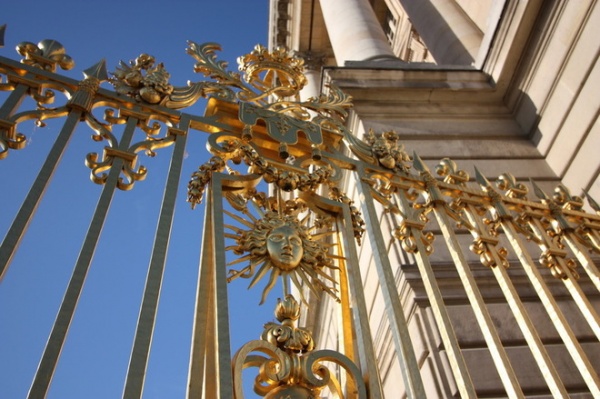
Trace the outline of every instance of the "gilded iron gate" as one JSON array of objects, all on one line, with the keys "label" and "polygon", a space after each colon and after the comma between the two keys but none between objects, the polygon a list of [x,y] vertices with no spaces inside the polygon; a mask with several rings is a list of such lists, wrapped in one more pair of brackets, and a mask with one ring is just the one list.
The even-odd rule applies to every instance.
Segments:
[{"label": "gilded iron gate", "polygon": [[[0,58],[1,89],[9,93],[0,109],[0,159],[28,149],[18,126],[29,119],[41,126],[56,118],[64,122],[0,248],[0,275],[5,275],[76,127],[85,122],[93,131],[92,139],[104,145],[103,152],[85,157],[92,181],[102,188],[30,389],[29,398],[45,398],[56,369],[113,198],[119,190],[130,190],[149,173],[139,158],[172,147],[165,184],[123,391],[125,399],[142,396],[172,225],[181,173],[190,173],[187,202],[206,205],[188,379],[188,398],[243,398],[242,369],[255,368],[254,392],[268,398],[350,397],[379,398],[385,395],[374,340],[358,255],[360,244],[369,248],[377,272],[379,293],[393,338],[394,360],[399,363],[403,378],[397,389],[410,398],[425,398],[429,381],[422,376],[398,287],[398,259],[391,255],[390,245],[403,253],[418,269],[450,369],[459,397],[477,397],[477,388],[471,379],[437,276],[432,251],[442,251],[458,276],[508,397],[525,396],[473,273],[478,263],[495,280],[553,397],[566,397],[569,393],[513,282],[514,273],[528,279],[591,396],[600,397],[600,380],[593,364],[556,300],[554,287],[559,283],[595,336],[600,340],[600,319],[589,298],[598,298],[600,275],[595,262],[600,251],[600,207],[588,197],[593,213],[583,211],[584,201],[560,185],[551,197],[532,182],[538,201],[529,200],[526,186],[507,174],[499,176],[496,188],[476,170],[474,181],[451,160],[443,159],[436,168],[438,179],[417,155],[406,153],[396,132],[369,132],[360,140],[343,124],[351,108],[351,99],[331,85],[321,97],[300,101],[297,95],[305,83],[302,61],[281,50],[270,52],[259,46],[239,59],[241,74],[230,72],[216,58],[217,45],[190,43],[187,51],[196,61],[195,70],[208,79],[182,87],[172,87],[163,66],[147,54],[108,73],[102,62],[87,70],[79,83],[54,73],[57,67],[70,68],[71,61],[56,41],[20,44],[21,62]],[[283,294],[276,306],[276,322],[268,322],[259,340],[252,340],[231,354],[229,306],[226,282],[247,277],[250,287],[261,292],[261,302],[274,303],[271,292],[279,280]],[[309,330],[298,326],[298,318],[319,300],[335,307],[338,317],[338,347],[321,349]],[[194,172],[182,170],[189,133],[207,131],[211,158]],[[205,96],[209,98],[204,117],[180,112]],[[99,87],[106,80],[114,85],[114,92]],[[393,228],[380,228],[382,216]]]}]

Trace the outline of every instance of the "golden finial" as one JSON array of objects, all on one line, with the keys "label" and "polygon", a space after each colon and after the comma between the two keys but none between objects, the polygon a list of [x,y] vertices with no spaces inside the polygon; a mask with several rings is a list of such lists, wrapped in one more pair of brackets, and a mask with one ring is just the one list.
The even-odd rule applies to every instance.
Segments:
[{"label": "golden finial", "polygon": [[21,61],[22,63],[33,66],[53,72],[55,72],[57,66],[60,66],[64,70],[69,70],[73,68],[75,64],[72,58],[66,54],[64,46],[56,40],[46,39],[39,42],[37,45],[31,42],[21,42],[16,47],[17,52],[24,57]]}]

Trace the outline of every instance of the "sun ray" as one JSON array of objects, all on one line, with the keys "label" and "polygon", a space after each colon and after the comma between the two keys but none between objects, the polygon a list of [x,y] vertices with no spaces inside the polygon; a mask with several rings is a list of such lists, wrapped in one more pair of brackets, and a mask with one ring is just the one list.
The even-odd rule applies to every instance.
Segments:
[{"label": "sun ray", "polygon": [[247,260],[251,261],[254,256],[255,255],[249,254],[242,257],[240,257],[228,263],[227,262],[227,266],[231,266],[245,261]]},{"label": "sun ray", "polygon": [[246,279],[251,277],[254,275],[254,271],[257,264],[258,264],[266,258],[263,256],[250,262],[250,264],[243,269],[238,271],[234,270],[230,270],[229,273],[231,276],[226,279],[230,282],[238,277]]},{"label": "sun ray", "polygon": [[297,273],[303,281],[308,287],[315,295],[318,299],[320,297],[319,293],[314,286],[314,285],[306,275],[303,271],[302,269],[297,269],[296,275]]},{"label": "sun ray", "polygon": [[331,231],[327,231],[325,232],[324,232],[316,234],[313,235],[313,239],[319,240],[326,237],[330,236],[336,233],[337,232]]},{"label": "sun ray", "polygon": [[[299,221],[300,225],[306,226],[307,225],[311,215],[312,214],[308,213]],[[308,230],[311,231],[311,229]]]},{"label": "sun ray", "polygon": [[318,281],[322,284],[325,285],[319,280],[318,276],[321,275],[328,280],[333,282],[334,284],[335,282],[336,281],[332,279],[332,277],[320,271],[319,268],[308,267],[302,266],[301,269],[309,275],[314,281]]},{"label": "sun ray", "polygon": [[331,225],[310,226],[315,214],[313,210],[306,208],[301,200],[286,200],[281,190],[276,187],[274,196],[264,198],[261,192],[246,202],[246,209],[237,209],[238,215],[228,211],[223,212],[237,222],[224,225],[230,233],[225,233],[225,237],[235,240],[235,244],[226,247],[237,255],[236,259],[226,263],[228,267],[249,262],[243,269],[230,271],[231,276],[226,280],[230,281],[239,277],[250,279],[249,289],[254,287],[269,274],[268,281],[262,292],[261,305],[265,301],[276,283],[281,276],[284,295],[298,288],[303,302],[308,303],[308,298],[313,296],[320,298],[323,291],[337,299],[336,281],[327,271],[339,269],[333,261],[346,258],[330,254],[339,243],[328,243],[324,241],[331,236],[336,237],[336,232],[331,230]]},{"label": "sun ray", "polygon": [[[305,303],[308,307],[308,302],[306,298],[305,297],[302,287],[302,285],[298,279],[297,275],[296,274],[298,273],[290,273],[290,276],[294,285],[297,289],[300,294],[301,299],[303,303]],[[318,299],[318,294],[316,294]]]},{"label": "sun ray", "polygon": [[252,206],[254,210],[255,209],[261,219],[265,217],[265,214],[263,210],[256,202],[256,201],[253,200],[249,202]]},{"label": "sun ray", "polygon": [[281,273],[279,269],[277,268],[273,268],[267,285],[264,289],[260,304],[261,305],[265,302],[266,298],[276,283],[277,278],[280,274]]},{"label": "sun ray", "polygon": [[313,269],[315,272],[328,280],[334,283],[336,283],[335,279],[326,273],[322,270],[318,268]]},{"label": "sun ray", "polygon": [[231,225],[227,224],[224,224],[224,227],[229,229],[234,232],[238,234],[236,235],[240,235],[243,231],[242,229],[236,226]]},{"label": "sun ray", "polygon": [[225,209],[223,209],[223,212],[237,221],[241,223],[250,228],[253,228],[255,224],[243,218],[238,215],[232,213]]},{"label": "sun ray", "polygon": [[270,260],[266,260],[260,267],[256,274],[249,284],[248,288],[252,288],[266,273],[271,265],[271,261]]},{"label": "sun ray", "polygon": [[243,214],[245,215],[255,224],[258,219],[250,212],[249,212],[247,208],[243,210]]},{"label": "sun ray", "polygon": [[251,273],[251,267],[250,265],[245,267],[245,268],[238,271],[239,270],[230,270],[228,274],[229,274],[229,277],[227,277],[227,281],[230,282],[238,278],[238,277],[247,278],[251,276],[250,271]]}]

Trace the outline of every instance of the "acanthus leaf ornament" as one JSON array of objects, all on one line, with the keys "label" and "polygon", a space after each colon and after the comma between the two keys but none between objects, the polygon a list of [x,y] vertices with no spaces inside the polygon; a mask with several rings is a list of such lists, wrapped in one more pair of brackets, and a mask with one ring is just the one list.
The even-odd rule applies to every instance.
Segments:
[{"label": "acanthus leaf ornament", "polygon": [[405,152],[403,144],[399,143],[399,135],[394,131],[388,131],[380,133],[376,133],[371,128],[365,136],[365,141],[370,147],[371,156],[375,159],[380,166],[395,172],[402,172],[407,173],[410,167],[407,162],[411,161],[410,156]]},{"label": "acanthus leaf ornament", "polygon": [[[234,383],[234,398],[241,399],[245,397],[242,384],[243,370],[252,367],[258,368],[253,387],[255,393],[267,399],[317,399],[326,388],[337,398],[367,399],[366,387],[359,369],[349,358],[338,352],[330,350],[314,350],[314,343],[311,332],[307,329],[295,326],[300,306],[293,296],[287,295],[283,300],[279,300],[276,310],[277,319],[281,324],[270,322],[266,324],[260,340],[251,341],[242,346],[233,357],[232,363]],[[332,364],[345,370],[349,379],[355,386],[354,392],[344,392],[337,375],[331,368]],[[262,355],[253,355],[256,351]]]},{"label": "acanthus leaf ornament", "polygon": [[162,104],[173,91],[174,87],[169,83],[170,75],[165,69],[163,63],[159,63],[155,65],[155,58],[147,54],[143,53],[134,60],[130,61],[129,65],[122,61],[113,74],[113,77],[109,80],[113,85],[118,93],[125,94],[134,98],[139,101],[142,100],[150,104]]}]

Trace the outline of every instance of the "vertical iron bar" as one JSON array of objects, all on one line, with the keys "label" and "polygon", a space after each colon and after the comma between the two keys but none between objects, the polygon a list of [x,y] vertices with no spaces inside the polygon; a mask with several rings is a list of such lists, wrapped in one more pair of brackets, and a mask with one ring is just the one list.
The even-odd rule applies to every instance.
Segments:
[{"label": "vertical iron bar", "polygon": [[[518,293],[511,280],[500,257],[498,250],[495,245],[485,244],[490,246],[489,251],[493,259],[494,264],[490,267],[509,306],[535,360],[552,394],[556,397],[569,397],[568,393],[545,348],[520,298]],[[471,231],[475,238],[487,235],[484,224],[475,207],[471,202],[466,201],[466,206],[463,211],[469,220],[477,228]]]},{"label": "vertical iron bar", "polygon": [[507,394],[510,398],[523,398],[524,396],[508,357],[496,330],[479,289],[461,249],[444,209],[434,206],[434,211],[444,237],[448,248],[465,289],[468,298],[491,354]]},{"label": "vertical iron bar", "polygon": [[600,317],[584,293],[570,270],[566,266],[564,270],[567,275],[567,278],[562,280],[573,298],[579,309],[595,335],[600,341]]},{"label": "vertical iron bar", "polygon": [[521,330],[545,381],[554,397],[569,397],[568,393],[545,348],[537,332],[522,303],[514,286],[511,281],[505,268],[501,264],[492,268],[495,276],[511,310]]},{"label": "vertical iron bar", "polygon": [[[417,246],[417,250],[414,254],[421,278],[436,321],[441,338],[445,348],[454,378],[462,398],[476,398],[477,396],[466,364],[460,348],[440,290],[438,285],[422,239],[422,232],[414,228],[411,228],[415,237],[415,242]],[[400,209],[406,215],[412,214],[412,208],[406,196],[406,192],[401,188],[398,195]]]},{"label": "vertical iron bar", "polygon": [[[214,283],[214,228],[212,206],[213,200],[212,189],[209,185],[205,194],[207,199],[205,210],[199,277],[195,307],[195,315],[193,327],[187,392],[186,397],[190,399],[198,399],[203,398],[203,391],[216,397],[217,392],[205,388],[207,384],[207,362],[206,358],[211,342],[209,331],[214,324],[208,321],[214,319],[214,303],[213,299]],[[214,369],[215,364],[210,362],[209,366]]]},{"label": "vertical iron bar", "polygon": [[581,264],[588,275],[590,279],[598,291],[600,292],[600,272],[594,262],[589,255],[586,248],[582,248],[572,232],[567,232],[564,236],[565,240]]},{"label": "vertical iron bar", "polygon": [[[364,181],[360,181],[358,186],[368,234],[373,246],[373,254],[387,313],[391,327],[403,377],[408,398],[420,399],[426,397],[425,390],[411,340],[407,323],[397,289],[394,276],[384,243],[372,197],[370,193],[370,188]],[[362,175],[366,174],[358,172]]]},{"label": "vertical iron bar", "polygon": [[222,185],[227,176],[220,173],[215,173],[212,178],[213,212],[214,227],[216,231],[221,232],[220,238],[214,240],[215,261],[214,282],[214,296],[216,316],[216,332],[217,336],[215,342],[217,347],[216,353],[217,366],[216,371],[217,375],[219,399],[233,399],[233,379],[232,375],[229,324],[228,294],[227,290],[225,248],[222,232],[224,231],[223,210],[222,200],[223,196]]},{"label": "vertical iron bar", "polygon": [[17,84],[1,107],[0,108],[0,119],[4,119],[11,116],[14,112],[20,105],[23,101],[24,97],[29,89],[29,87],[23,84]]},{"label": "vertical iron bar", "polygon": [[362,371],[369,390],[370,397],[374,399],[381,399],[384,397],[379,373],[376,363],[376,359],[370,327],[368,314],[364,292],[364,288],[361,277],[358,262],[358,256],[355,245],[350,241],[354,236],[352,229],[352,222],[347,208],[343,215],[343,224],[340,230],[343,231],[343,248],[344,256],[350,261],[346,263],[346,268],[348,275],[348,281],[353,303],[352,310],[354,314],[354,327],[356,334],[358,352]]},{"label": "vertical iron bar", "polygon": [[505,233],[516,253],[531,283],[539,297],[551,320],[564,343],[575,364],[591,392],[593,397],[600,397],[600,379],[590,362],[561,311],[552,294],[546,285],[535,264],[518,234],[513,224],[514,222],[508,219],[502,219],[502,226]]},{"label": "vertical iron bar", "polygon": [[[598,338],[600,340],[600,318],[593,308],[589,301],[584,294],[568,266],[565,259],[557,256],[556,261],[567,277],[562,280],[585,319],[590,326],[592,330]],[[546,230],[539,219],[533,217],[529,224],[539,238],[540,237],[546,243],[552,243],[552,238],[548,236]],[[545,246],[552,245],[554,244],[545,244]]]},{"label": "vertical iron bar", "polygon": [[37,208],[52,177],[68,143],[80,119],[82,112],[74,109],[70,111],[66,120],[35,180],[30,189],[7,233],[0,247],[0,281],[8,267],[27,228]]},{"label": "vertical iron bar", "polygon": [[[29,399],[45,398],[60,356],[85,280],[88,271],[117,185],[124,161],[120,158],[115,159],[103,188],[73,272],[67,288],[37,371],[28,395]],[[122,149],[127,149],[130,143],[138,121],[136,118],[130,117],[127,122],[120,145]]]},{"label": "vertical iron bar", "polygon": [[149,267],[133,345],[123,395],[127,399],[141,398],[143,390],[146,371],[158,307],[159,300],[174,214],[175,204],[182,167],[189,124],[189,117],[180,123],[184,133],[176,135],[175,143],[163,196],[163,200],[161,208]]}]

